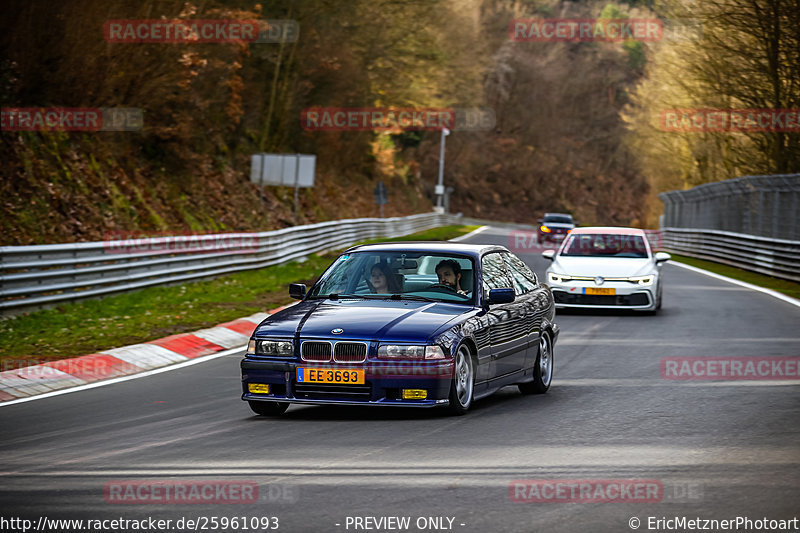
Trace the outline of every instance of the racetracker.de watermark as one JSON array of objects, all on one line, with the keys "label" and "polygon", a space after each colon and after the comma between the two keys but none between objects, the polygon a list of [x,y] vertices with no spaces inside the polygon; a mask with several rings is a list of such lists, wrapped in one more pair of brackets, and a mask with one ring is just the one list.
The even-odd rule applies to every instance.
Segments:
[{"label": "racetracker.de watermark", "polygon": [[533,480],[515,480],[509,484],[509,498],[516,503],[667,503],[682,504],[703,501],[705,491],[702,484],[691,480],[618,479],[535,479]]},{"label": "racetracker.de watermark", "polygon": [[668,109],[661,111],[659,118],[659,126],[661,130],[668,132],[743,132],[747,133],[770,132],[800,133],[800,108],[780,109],[744,109],[700,108],[690,109]]},{"label": "racetracker.de watermark", "polygon": [[157,505],[170,504],[230,504],[277,503],[295,503],[298,499],[297,487],[276,484],[260,486],[254,481],[248,480],[119,480],[107,482],[104,486],[104,500],[110,504],[153,504]]},{"label": "racetracker.de watermark", "polygon": [[629,40],[648,42],[661,41],[664,36],[664,25],[660,19],[601,19],[531,18],[529,19],[514,19],[509,24],[509,36],[512,41],[521,42],[589,42],[593,41],[610,42],[621,42]]},{"label": "racetracker.de watermark", "polygon": [[[515,253],[535,253],[547,248],[558,247],[561,243],[545,242],[541,242],[541,238],[536,231],[524,230],[512,230],[509,234],[508,244],[507,247]],[[663,248],[663,233],[659,230],[644,230],[646,236],[650,244],[651,250],[659,250]],[[626,241],[630,242],[636,236],[619,236],[617,240],[623,243]],[[579,246],[583,247],[585,243],[579,241]]]},{"label": "racetracker.de watermark", "polygon": [[0,108],[0,122],[2,131],[81,131],[87,132],[108,131],[137,131],[143,128],[143,111],[138,108],[68,108],[64,107],[42,108],[27,107],[29,108]]},{"label": "racetracker.de watermark", "polygon": [[104,251],[109,254],[147,254],[198,253],[254,253],[258,251],[259,243],[257,235],[249,233],[207,234],[194,233],[174,234],[167,234],[131,232],[108,232],[103,242]]},{"label": "racetracker.de watermark", "polygon": [[299,35],[299,24],[293,20],[166,20],[157,19],[153,20],[108,20],[104,25],[104,37],[108,43],[190,43],[200,44],[207,43],[232,43],[236,42],[265,43],[295,42]]},{"label": "racetracker.de watermark", "polygon": [[653,503],[661,502],[664,497],[664,486],[661,481],[652,479],[551,479],[542,480],[535,479],[531,480],[514,480],[509,485],[509,497],[512,502],[519,503]]},{"label": "racetracker.de watermark", "polygon": [[123,504],[207,504],[211,503],[224,504],[241,504],[256,503],[258,499],[258,484],[254,481],[165,481],[144,480],[140,481],[109,481],[102,490],[106,503]]},{"label": "racetracker.de watermark", "polygon": [[[451,379],[454,374],[454,364],[452,360],[448,362],[439,362],[435,364],[419,360],[405,360],[399,361],[384,360],[371,364],[365,368],[365,379],[371,380],[384,378],[389,379],[395,378],[402,379]],[[315,363],[311,361],[304,361],[304,365],[322,374],[329,372],[336,374],[352,369],[326,363]]]},{"label": "racetracker.de watermark", "polygon": [[321,108],[307,108],[301,112],[301,125],[304,130],[311,131],[438,131],[444,129],[455,131],[476,131],[493,129],[497,123],[494,111],[488,108]]},{"label": "racetracker.de watermark", "polygon": [[40,359],[36,358],[3,360],[0,366],[0,372],[4,373],[3,377],[13,377],[30,380],[56,380],[71,376],[83,379],[105,379],[142,370],[142,368],[130,363],[106,354],[98,354],[82,357],[56,360]]},{"label": "racetracker.de watermark", "polygon": [[720,380],[800,380],[800,357],[746,356],[711,356],[707,357],[666,357],[661,359],[660,366],[661,378],[668,380],[685,380],[689,381]]}]

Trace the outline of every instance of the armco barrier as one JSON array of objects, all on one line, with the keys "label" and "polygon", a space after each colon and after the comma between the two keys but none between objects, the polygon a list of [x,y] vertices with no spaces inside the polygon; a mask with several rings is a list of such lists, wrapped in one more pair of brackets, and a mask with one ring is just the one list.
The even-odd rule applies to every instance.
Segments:
[{"label": "armco barrier", "polygon": [[662,227],[673,228],[715,230],[762,237],[795,241],[800,240],[800,174],[785,174],[781,175],[747,176],[704,184],[690,189],[664,192],[657,195],[664,203],[664,216]]},{"label": "armco barrier", "polygon": [[662,227],[663,249],[680,254],[725,264],[788,280],[800,282],[800,241],[775,239],[725,231]]},{"label": "armco barrier", "polygon": [[[288,228],[260,233],[180,236],[130,240],[46,245],[0,247],[0,311],[6,314],[39,308],[55,303],[105,295],[135,289],[217,276],[244,270],[261,268],[301,258],[313,253],[340,248],[367,239],[402,236],[432,228],[455,223],[458,219],[451,215],[430,213],[406,217],[349,219]],[[250,243],[245,250],[240,244],[245,238]],[[190,251],[176,250],[183,242]],[[205,242],[215,244],[204,247]],[[168,241],[172,247],[163,245]],[[128,253],[117,253],[127,249]]]},{"label": "armco barrier", "polygon": [[658,195],[663,202],[665,211],[662,218],[663,248],[684,255],[713,261],[792,281],[800,281],[800,173],[779,175],[747,176],[699,185],[691,189],[663,192]]}]

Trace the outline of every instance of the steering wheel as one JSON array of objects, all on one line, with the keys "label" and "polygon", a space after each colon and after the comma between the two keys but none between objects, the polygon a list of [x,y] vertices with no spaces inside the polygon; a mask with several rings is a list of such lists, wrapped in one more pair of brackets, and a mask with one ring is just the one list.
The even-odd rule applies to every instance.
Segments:
[{"label": "steering wheel", "polygon": [[436,289],[448,289],[448,290],[453,292],[457,292],[455,288],[447,284],[441,283],[435,283],[425,288],[425,290]]}]

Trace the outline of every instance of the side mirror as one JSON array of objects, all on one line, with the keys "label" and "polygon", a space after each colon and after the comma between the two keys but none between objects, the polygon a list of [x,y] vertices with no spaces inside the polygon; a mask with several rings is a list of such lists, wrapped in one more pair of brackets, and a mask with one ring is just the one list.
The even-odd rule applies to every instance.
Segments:
[{"label": "side mirror", "polygon": [[663,252],[657,252],[655,255],[655,260],[657,264],[660,263],[665,262],[671,259],[671,255],[669,253]]},{"label": "side mirror", "polygon": [[489,291],[488,304],[512,303],[515,299],[515,294],[513,288],[496,288]]},{"label": "side mirror", "polygon": [[294,299],[301,300],[305,297],[307,288],[305,284],[295,283],[289,284],[289,292],[290,296]]},{"label": "side mirror", "polygon": [[546,259],[553,261],[555,257],[555,250],[549,249],[551,250],[547,250],[543,251],[541,255]]}]

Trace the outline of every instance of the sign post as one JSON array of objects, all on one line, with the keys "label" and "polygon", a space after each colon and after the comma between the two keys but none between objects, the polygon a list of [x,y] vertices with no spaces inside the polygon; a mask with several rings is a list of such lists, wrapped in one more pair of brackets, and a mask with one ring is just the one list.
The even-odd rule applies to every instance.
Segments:
[{"label": "sign post", "polygon": [[375,188],[373,192],[374,194],[376,204],[378,204],[380,208],[380,217],[383,218],[384,216],[384,206],[388,201],[388,190],[382,181],[379,181]]},{"label": "sign post", "polygon": [[445,138],[450,134],[450,130],[446,128],[442,128],[441,133],[440,155],[439,162],[438,182],[434,193],[437,195],[437,201],[436,210],[441,213],[444,209],[443,204],[443,197],[445,193],[445,190],[443,182],[444,167],[445,151]]}]

